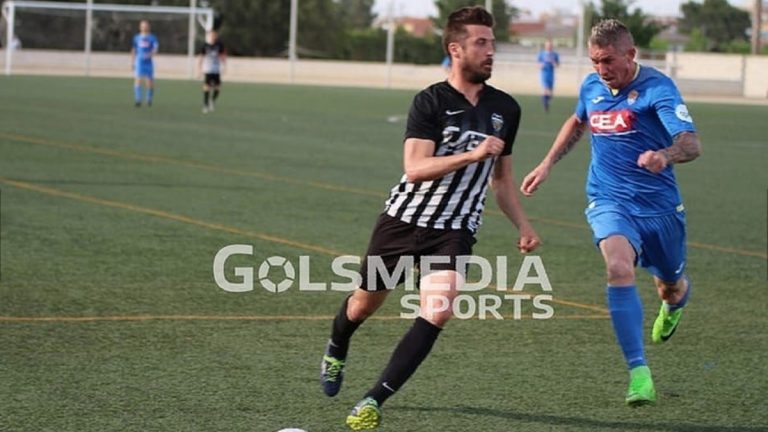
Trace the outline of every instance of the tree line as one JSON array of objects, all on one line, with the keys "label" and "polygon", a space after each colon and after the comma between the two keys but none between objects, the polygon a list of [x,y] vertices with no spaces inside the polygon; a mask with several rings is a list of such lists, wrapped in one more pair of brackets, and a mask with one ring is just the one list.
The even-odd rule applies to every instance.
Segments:
[{"label": "tree line", "polygon": [[[302,58],[315,58],[372,61],[384,61],[386,47],[386,30],[373,27],[374,22],[382,20],[372,12],[374,0],[299,0],[298,54]],[[207,0],[207,5],[216,11],[215,23],[231,55],[276,57],[287,56],[289,26],[290,0]],[[730,5],[727,0],[706,0],[702,3],[690,1],[682,5],[682,17],[678,23],[679,31],[690,36],[687,51],[748,52],[749,42],[746,31],[751,23],[749,14]],[[140,19],[149,18],[153,24],[152,31],[159,37],[162,52],[185,53],[187,48],[187,20],[185,16],[115,13],[94,13],[93,49],[99,51],[128,51]],[[17,33],[27,48],[82,49],[84,44],[84,13],[71,11],[32,11],[20,9],[17,18]],[[421,38],[414,37],[401,28],[396,31],[394,57],[397,62],[424,64],[439,63],[443,56],[440,32],[449,13],[459,7],[476,4],[485,5],[484,0],[434,0],[439,15],[432,20],[436,31]],[[658,39],[658,34],[665,29],[640,8],[634,8],[634,0],[603,0],[599,7],[590,1],[586,8],[587,29],[602,18],[618,18],[626,23],[635,37],[637,45],[643,48],[665,49],[664,43]],[[508,24],[518,17],[519,10],[505,0],[492,0],[496,20],[495,35],[499,43],[509,40]],[[189,6],[189,0],[117,0],[123,4],[157,4],[165,6]],[[200,31],[197,43],[201,43],[204,37]],[[116,0],[96,0],[97,4]],[[62,0],[81,3],[83,0]]]}]

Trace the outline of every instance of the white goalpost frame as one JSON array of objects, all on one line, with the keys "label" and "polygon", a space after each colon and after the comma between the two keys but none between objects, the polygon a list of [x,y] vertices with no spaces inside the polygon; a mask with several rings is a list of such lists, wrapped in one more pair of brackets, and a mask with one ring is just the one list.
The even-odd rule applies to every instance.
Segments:
[{"label": "white goalpost frame", "polygon": [[197,7],[196,0],[190,0],[190,7],[129,5],[117,4],[94,4],[92,0],[87,0],[83,3],[68,3],[47,1],[6,0],[2,5],[2,15],[6,21],[5,75],[11,75],[12,67],[12,50],[11,43],[14,37],[15,12],[17,8],[43,9],[81,10],[86,12],[85,44],[84,51],[86,59],[85,70],[86,75],[90,74],[91,39],[92,27],[92,11],[123,12],[142,13],[185,14],[189,16],[188,51],[188,70],[190,79],[194,77],[194,42],[196,34],[195,18],[206,31],[213,28],[213,9],[209,8]]}]

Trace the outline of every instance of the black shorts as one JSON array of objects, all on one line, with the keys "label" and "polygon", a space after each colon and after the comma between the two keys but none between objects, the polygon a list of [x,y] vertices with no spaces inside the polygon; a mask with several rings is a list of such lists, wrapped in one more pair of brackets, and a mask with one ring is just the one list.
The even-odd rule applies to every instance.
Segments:
[{"label": "black shorts", "polygon": [[218,73],[206,73],[204,77],[204,84],[212,87],[216,87],[221,85],[221,81],[220,74]]},{"label": "black shorts", "polygon": [[423,257],[442,257],[445,263],[430,263],[430,270],[454,270],[464,273],[466,268],[458,269],[456,263],[456,256],[468,256],[472,254],[472,246],[476,241],[472,232],[466,229],[454,230],[449,229],[444,230],[420,227],[416,225],[403,222],[384,213],[379,216],[372,235],[365,258],[362,262],[360,272],[362,279],[360,288],[372,291],[380,291],[386,289],[393,289],[398,285],[404,282],[406,276],[411,269],[406,266],[406,270],[401,273],[395,282],[387,283],[382,276],[381,272],[375,271],[375,282],[373,287],[368,280],[369,261],[374,257],[379,257],[389,276],[392,276],[402,257],[412,258],[412,264],[418,268]]}]

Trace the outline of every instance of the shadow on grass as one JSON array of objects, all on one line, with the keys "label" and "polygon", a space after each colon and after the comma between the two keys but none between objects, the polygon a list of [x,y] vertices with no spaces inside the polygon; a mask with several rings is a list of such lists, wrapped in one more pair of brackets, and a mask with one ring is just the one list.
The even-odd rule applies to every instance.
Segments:
[{"label": "shadow on grass", "polygon": [[647,430],[652,431],[691,432],[768,432],[768,427],[715,426],[711,426],[696,424],[689,424],[654,422],[643,423],[628,421],[614,421],[572,417],[566,417],[542,414],[531,414],[505,410],[462,406],[452,407],[427,407],[405,406],[392,406],[387,409],[394,411],[406,411],[427,413],[432,412],[447,412],[478,416],[495,417],[507,420],[562,426],[582,427],[589,430],[604,429],[613,429],[623,431],[640,431]]}]

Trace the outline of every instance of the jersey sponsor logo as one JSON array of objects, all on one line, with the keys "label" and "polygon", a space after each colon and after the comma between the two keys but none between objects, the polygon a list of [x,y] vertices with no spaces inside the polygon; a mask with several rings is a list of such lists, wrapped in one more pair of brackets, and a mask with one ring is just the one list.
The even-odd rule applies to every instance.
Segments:
[{"label": "jersey sponsor logo", "polygon": [[691,123],[693,122],[692,118],[689,113],[688,110],[687,106],[684,104],[680,104],[675,107],[675,113],[677,117],[681,120],[686,122]]},{"label": "jersey sponsor logo", "polygon": [[446,148],[454,153],[461,150],[470,151],[477,147],[481,142],[487,138],[486,134],[474,131],[466,131],[459,135],[460,129],[454,126],[448,126],[443,131],[443,144],[445,144]]},{"label": "jersey sponsor logo", "polygon": [[463,110],[447,110],[445,111],[446,115],[451,116],[462,113],[466,110],[461,109]]},{"label": "jersey sponsor logo", "polygon": [[633,114],[631,110],[623,109],[624,110],[604,111],[596,111],[591,113],[589,119],[592,133],[599,134],[616,134],[627,133],[633,131]]},{"label": "jersey sponsor logo", "polygon": [[491,121],[492,125],[493,128],[496,133],[500,132],[504,124],[504,122],[503,118],[500,114],[494,113],[493,113],[491,117]]}]

